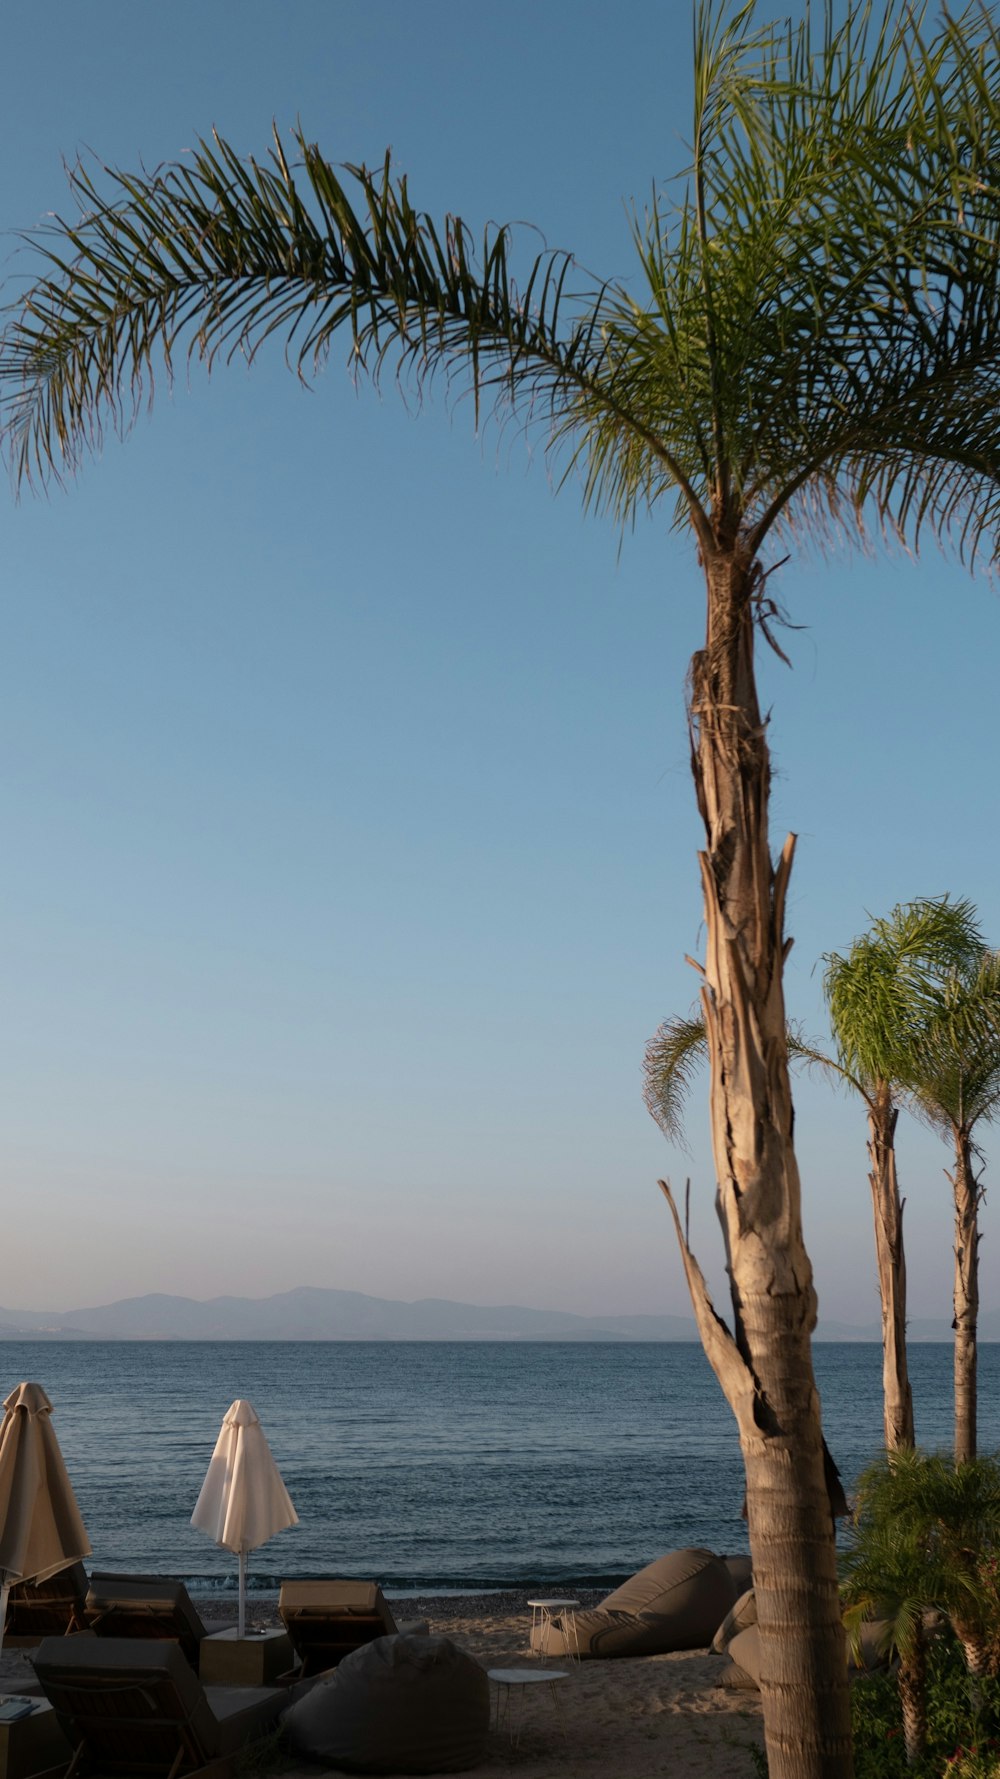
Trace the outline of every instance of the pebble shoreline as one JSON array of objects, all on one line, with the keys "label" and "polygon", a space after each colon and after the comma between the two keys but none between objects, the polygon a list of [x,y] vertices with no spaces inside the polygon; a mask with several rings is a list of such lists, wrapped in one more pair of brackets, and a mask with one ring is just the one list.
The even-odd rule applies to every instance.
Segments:
[{"label": "pebble shoreline", "polygon": [[[535,1589],[439,1595],[386,1596],[393,1615],[399,1620],[426,1618],[433,1628],[456,1620],[500,1618],[522,1616],[531,1618],[526,1599],[535,1596]],[[251,1627],[272,1626],[278,1624],[277,1599],[256,1595],[246,1601],[246,1622]],[[213,1594],[209,1596],[192,1595],[194,1602],[203,1616],[217,1620],[221,1617],[235,1616],[238,1609],[237,1595]],[[584,1608],[596,1605],[605,1595],[600,1589],[565,1589],[565,1593],[577,1599]],[[548,1590],[541,1588],[536,1591],[541,1594]]]}]

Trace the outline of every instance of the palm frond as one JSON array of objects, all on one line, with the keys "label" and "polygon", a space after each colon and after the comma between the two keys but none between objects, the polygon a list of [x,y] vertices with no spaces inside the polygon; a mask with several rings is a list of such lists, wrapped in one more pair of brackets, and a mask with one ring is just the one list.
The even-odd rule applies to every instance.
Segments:
[{"label": "palm frond", "polygon": [[846,1068],[868,1085],[880,1080],[896,1085],[912,1080],[914,1059],[926,1026],[939,1010],[942,985],[954,972],[977,968],[985,946],[971,903],[945,897],[921,898],[894,908],[889,916],[873,921],[869,931],[855,940],[846,955],[831,952],[825,956],[824,987],[838,1053]]},{"label": "palm frond", "polygon": [[684,1131],[684,1113],[692,1081],[707,1058],[707,1037],[703,1018],[696,1013],[685,1017],[676,1017],[662,1023],[647,1045],[643,1062],[644,1085],[643,1096],[646,1107],[667,1138],[682,1148],[687,1147]]},{"label": "palm frond", "polygon": [[548,423],[554,444],[604,412],[640,459],[648,459],[661,483],[691,492],[665,441],[629,419],[614,358],[608,292],[585,278],[568,254],[548,250],[526,261],[521,282],[514,280],[512,231],[487,227],[478,248],[462,219],[448,216],[440,228],[410,203],[406,179],[394,179],[389,157],[378,172],[351,165],[337,171],[303,135],[296,136],[301,161],[293,168],[277,130],[268,160],[243,159],[221,137],[200,144],[189,160],[143,176],[78,164],[69,176],[80,219],[56,222],[36,240],[50,268],[10,310],[0,349],[0,415],[17,476],[45,478],[77,463],[83,450],[98,446],[105,421],[124,432],[153,393],[159,367],[171,376],[179,351],[212,366],[240,355],[251,361],[275,337],[301,376],[325,364],[338,331],[344,333],[350,365],[378,383],[388,371],[421,393],[440,374],[450,389],[471,391],[478,415],[481,401]]},{"label": "palm frond", "polygon": [[991,1121],[1000,1108],[1000,953],[983,951],[973,967],[953,970],[943,979],[915,1044],[905,1085],[910,1105],[925,1121],[943,1132],[961,1132],[969,1136],[977,1124]]},{"label": "palm frond", "polygon": [[[643,1067],[644,1083],[643,1098],[648,1110],[668,1139],[685,1149],[684,1116],[692,1083],[708,1055],[705,1025],[701,1014],[692,1013],[685,1017],[676,1017],[662,1023],[646,1046]],[[821,1071],[830,1080],[864,1091],[846,1068],[835,1058],[828,1056],[813,1040],[806,1038],[802,1025],[789,1021],[786,1027],[786,1038],[790,1060]]]},{"label": "palm frond", "polygon": [[542,424],[588,500],[627,518],[668,496],[706,550],[737,545],[753,558],[774,526],[857,530],[871,504],[886,527],[916,543],[926,528],[973,554],[982,536],[1000,533],[1000,48],[989,10],[975,7],[930,27],[924,6],[859,0],[836,25],[829,3],[791,27],[759,27],[756,5],[698,0],[695,33],[695,112],[688,172],[634,224],[640,279],[635,289],[586,278],[568,254],[546,251],[523,259],[512,230],[490,226],[478,237],[456,216],[437,223],[415,207],[391,168],[335,167],[300,133],[294,169],[277,134],[268,158],[244,160],[221,138],[149,176],[76,166],[70,183],[80,214],[34,239],[44,271],[6,311],[0,355],[0,421],[18,478],[60,473],[100,440],[103,425],[125,428],[182,351],[211,364],[279,339],[301,375],[324,363],[340,330],[353,368],[424,391],[437,379],[492,412]]}]

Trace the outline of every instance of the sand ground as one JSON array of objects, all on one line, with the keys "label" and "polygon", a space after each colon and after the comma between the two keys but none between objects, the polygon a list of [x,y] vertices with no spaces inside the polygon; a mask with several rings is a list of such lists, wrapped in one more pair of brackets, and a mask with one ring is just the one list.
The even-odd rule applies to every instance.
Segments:
[{"label": "sand ground", "polygon": [[[763,1743],[758,1695],[726,1691],[717,1684],[724,1660],[701,1651],[655,1657],[550,1665],[568,1668],[569,1678],[558,1683],[560,1706],[547,1688],[533,1688],[521,1698],[515,1745],[505,1724],[492,1726],[485,1760],[475,1771],[485,1774],[512,1773],[523,1779],[677,1779],[754,1779],[749,1745]],[[449,1636],[488,1667],[538,1666],[527,1650],[529,1614],[521,1596],[508,1594],[395,1601],[396,1617],[426,1616],[433,1631]],[[9,1651],[0,1664],[0,1677],[6,1690],[16,1691],[18,1676],[29,1676],[28,1652]],[[313,1779],[324,1769],[279,1760],[268,1769],[283,1779]],[[249,1616],[254,1624],[276,1623],[276,1604],[254,1599]],[[234,1599],[198,1603],[215,1618],[236,1610]]]}]

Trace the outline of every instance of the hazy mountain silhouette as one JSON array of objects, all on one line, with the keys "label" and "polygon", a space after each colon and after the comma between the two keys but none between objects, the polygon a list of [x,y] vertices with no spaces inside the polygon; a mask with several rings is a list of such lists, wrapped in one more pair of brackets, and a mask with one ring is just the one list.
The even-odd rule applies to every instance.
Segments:
[{"label": "hazy mountain silhouette", "polygon": [[[379,1298],[347,1290],[306,1286],[263,1298],[223,1296],[204,1301],[156,1293],[85,1309],[35,1312],[0,1308],[0,1339],[218,1340],[645,1341],[697,1341],[694,1320],[688,1315],[585,1316],[507,1305],[483,1307],[434,1297],[408,1302]],[[879,1341],[880,1324],[857,1325],[828,1320],[821,1323],[817,1339],[831,1341]],[[946,1320],[914,1319],[909,1326],[910,1340],[948,1341],[951,1333]],[[1000,1339],[1000,1310],[980,1314],[979,1337],[986,1341]]]}]

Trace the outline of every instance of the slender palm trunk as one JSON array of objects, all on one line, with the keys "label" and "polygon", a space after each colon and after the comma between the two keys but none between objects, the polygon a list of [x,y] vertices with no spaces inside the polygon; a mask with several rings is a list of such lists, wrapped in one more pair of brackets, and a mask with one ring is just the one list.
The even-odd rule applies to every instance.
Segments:
[{"label": "slender palm trunk", "polygon": [[922,1630],[918,1627],[913,1648],[905,1660],[901,1660],[898,1672],[898,1687],[901,1705],[904,1741],[907,1764],[912,1765],[925,1753],[927,1738],[926,1666],[926,1652]]},{"label": "slender palm trunk", "polygon": [[825,1479],[819,1404],[809,1349],[817,1303],[800,1224],[800,1187],[792,1141],[793,1115],[787,1064],[782,975],[785,953],[783,917],[793,844],[790,838],[775,869],[768,850],[769,754],[755,687],[753,601],[760,571],[736,554],[716,556],[705,564],[708,587],[708,646],[692,661],[690,694],[693,770],[708,846],[700,858],[708,927],[703,1004],[711,1070],[710,1104],[720,1215],[726,1240],[736,1344],[724,1354],[710,1332],[705,1345],[738,1421],[746,1472],[748,1520],[762,1648],[761,1688],[770,1779],[849,1779],[852,1769],[848,1688],[836,1568],[834,1525]]},{"label": "slender palm trunk", "polygon": [[906,1274],[903,1235],[903,1202],[899,1195],[894,1146],[894,1135],[898,1116],[887,1082],[878,1082],[869,1109],[869,1156],[871,1167],[869,1177],[873,1207],[875,1243],[882,1318],[884,1439],[887,1451],[915,1446],[912,1394],[908,1374],[906,1340]]},{"label": "slender palm trunk", "polygon": [[965,1129],[958,1125],[954,1131],[956,1154],[954,1175],[950,1177],[953,1188],[955,1212],[955,1258],[953,1314],[954,1346],[955,1464],[974,1459],[977,1451],[977,1333],[979,1298],[978,1277],[979,1215],[980,1185],[974,1169],[971,1138]]}]

